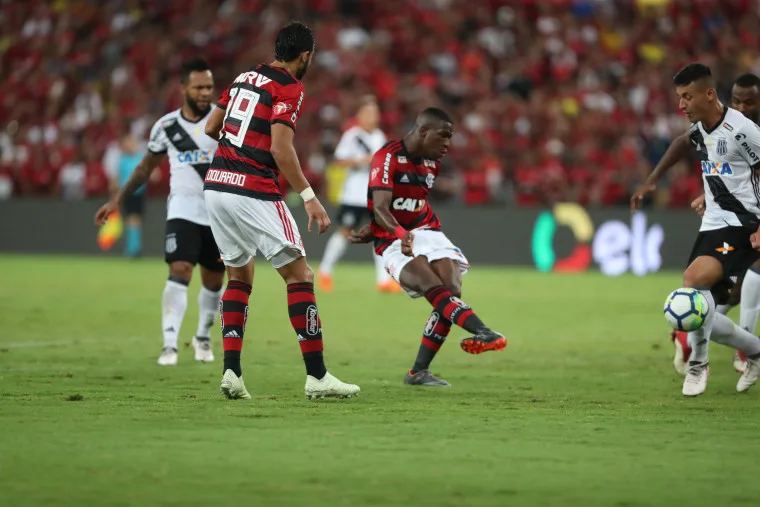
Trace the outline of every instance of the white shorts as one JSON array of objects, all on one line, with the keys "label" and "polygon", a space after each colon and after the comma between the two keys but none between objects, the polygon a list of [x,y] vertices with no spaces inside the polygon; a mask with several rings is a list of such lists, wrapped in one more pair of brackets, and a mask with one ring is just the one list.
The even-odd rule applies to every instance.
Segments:
[{"label": "white shorts", "polygon": [[225,265],[232,267],[240,267],[248,264],[258,250],[276,269],[284,266],[305,255],[302,239],[297,226],[287,206],[281,201],[266,201],[230,193],[205,190],[204,195],[212,232]]},{"label": "white shorts", "polygon": [[[414,235],[413,256],[425,256],[431,264],[434,261],[446,258],[456,261],[462,276],[469,271],[470,264],[460,249],[455,246],[440,230],[418,229],[412,231]],[[417,298],[424,295],[402,285],[399,279],[404,267],[414,259],[401,253],[401,240],[396,240],[383,251],[382,256],[386,270],[404,289],[410,297]]]}]

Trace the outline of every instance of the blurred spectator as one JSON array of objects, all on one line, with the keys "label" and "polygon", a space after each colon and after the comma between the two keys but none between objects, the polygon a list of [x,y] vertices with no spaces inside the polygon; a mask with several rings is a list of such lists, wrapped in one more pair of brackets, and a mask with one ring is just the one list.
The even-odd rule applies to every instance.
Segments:
[{"label": "blurred spectator", "polygon": [[[60,189],[62,198],[79,198],[103,193],[103,170],[109,171],[121,123],[128,122],[133,136],[144,140],[146,126],[179,104],[173,77],[184,58],[201,55],[211,63],[220,92],[242,69],[272,58],[273,33],[289,19],[298,18],[312,26],[318,36],[315,64],[306,79],[307,93],[296,146],[308,176],[316,185],[329,180],[330,156],[358,97],[371,92],[380,100],[383,129],[390,139],[405,134],[416,113],[429,104],[444,107],[455,117],[457,132],[447,164],[451,182],[457,180],[458,199],[470,205],[505,203],[544,205],[569,199],[596,206],[620,205],[662,155],[670,140],[688,126],[678,109],[670,78],[678,68],[697,58],[712,67],[724,100],[733,78],[744,72],[760,72],[759,9],[755,0],[479,0],[305,0],[298,2],[275,0],[115,0],[98,4],[70,1],[0,0],[0,75],[5,93],[0,97],[0,198],[13,191],[25,195],[52,195]],[[663,206],[685,206],[699,187],[693,164],[673,173]],[[149,194],[166,194],[167,177],[150,182]]]}]

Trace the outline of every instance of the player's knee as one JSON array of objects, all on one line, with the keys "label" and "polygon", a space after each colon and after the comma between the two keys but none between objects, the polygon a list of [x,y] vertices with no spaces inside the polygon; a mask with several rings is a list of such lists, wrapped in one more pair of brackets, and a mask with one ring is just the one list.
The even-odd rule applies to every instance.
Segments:
[{"label": "player's knee", "polygon": [[298,262],[298,261],[289,265],[284,269],[278,270],[286,283],[286,284],[299,283],[314,283],[314,273],[311,267],[305,262]]},{"label": "player's knee", "polygon": [[447,289],[451,292],[453,296],[457,297],[461,297],[462,292],[461,281],[453,280],[455,281],[448,281],[445,285]]},{"label": "player's knee", "polygon": [[193,265],[187,262],[181,261],[172,262],[169,267],[169,274],[170,278],[182,279],[188,282],[191,280],[193,271]]}]

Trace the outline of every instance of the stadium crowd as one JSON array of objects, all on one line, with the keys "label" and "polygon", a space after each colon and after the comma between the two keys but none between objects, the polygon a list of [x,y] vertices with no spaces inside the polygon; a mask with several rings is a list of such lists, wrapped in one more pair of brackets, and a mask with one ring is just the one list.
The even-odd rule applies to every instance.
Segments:
[{"label": "stadium crowd", "polygon": [[[276,0],[0,0],[0,198],[16,195],[57,195],[67,199],[106,195],[119,149],[145,139],[152,121],[181,104],[176,73],[183,59],[202,55],[214,68],[218,94],[234,77],[233,70],[272,60],[271,43],[277,28],[293,17],[313,26],[317,39],[315,64],[305,80],[307,94],[297,140],[301,160],[313,184],[324,188],[333,150],[342,129],[347,127],[359,96],[375,94],[382,107],[382,127],[391,138],[403,134],[418,111],[433,104],[444,108],[456,117],[457,134],[443,168],[458,192],[441,197],[470,204],[511,203],[530,205],[572,200],[593,206],[621,205],[658,160],[672,138],[686,129],[687,122],[679,112],[670,76],[683,65],[696,59],[713,67],[724,101],[733,78],[744,72],[760,73],[758,3],[751,0],[308,0],[295,2]],[[676,169],[655,199],[658,206],[684,207],[700,192],[700,173],[685,163]],[[151,181],[150,194],[167,193],[168,165]]]}]

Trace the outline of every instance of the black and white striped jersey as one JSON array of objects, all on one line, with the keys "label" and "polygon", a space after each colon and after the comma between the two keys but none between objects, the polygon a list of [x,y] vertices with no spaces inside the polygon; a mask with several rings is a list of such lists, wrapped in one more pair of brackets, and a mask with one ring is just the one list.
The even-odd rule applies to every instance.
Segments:
[{"label": "black and white striped jersey", "polygon": [[691,142],[695,149],[702,169],[705,192],[706,209],[702,221],[700,231],[712,230],[732,226],[742,226],[756,229],[760,224],[760,143],[760,128],[737,110],[726,107],[720,120],[710,131],[700,122],[692,124],[689,133]]},{"label": "black and white striped jersey", "polygon": [[218,143],[203,132],[214,105],[205,116],[197,122],[188,121],[179,109],[166,114],[155,123],[151,130],[148,148],[152,153],[167,154],[170,162],[170,191],[167,203],[167,219],[184,219],[200,225],[209,225],[204,198],[203,189],[206,174],[213,159]]}]

